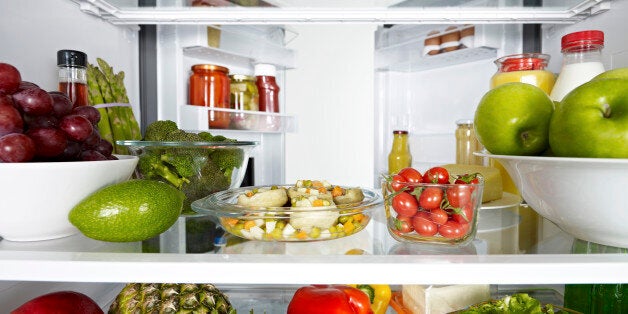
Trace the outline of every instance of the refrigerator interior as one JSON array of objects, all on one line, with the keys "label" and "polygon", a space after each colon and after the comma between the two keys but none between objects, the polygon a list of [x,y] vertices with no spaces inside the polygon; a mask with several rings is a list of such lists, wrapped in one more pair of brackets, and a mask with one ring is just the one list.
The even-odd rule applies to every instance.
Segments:
[{"label": "refrigerator interior", "polygon": [[[222,30],[221,45],[237,53],[222,54],[193,48],[206,45],[205,25],[159,25],[158,68],[158,116],[184,123],[188,129],[205,129],[204,120],[189,119],[199,114],[198,108],[187,108],[187,80],[190,66],[197,63],[220,63],[229,65],[232,71],[251,74],[253,62],[271,62],[279,65],[278,77],[282,91],[282,115],[290,126],[283,132],[264,132],[233,130],[211,130],[229,137],[260,142],[260,148],[254,152],[256,185],[290,182],[303,178],[321,178],[349,185],[378,186],[381,173],[388,167],[386,157],[391,145],[391,131],[402,128],[410,131],[413,166],[424,169],[434,164],[455,161],[454,132],[456,119],[471,118],[480,98],[487,91],[490,77],[496,69],[492,62],[496,57],[521,51],[522,31],[520,24],[478,24],[483,40],[475,55],[465,56],[463,50],[451,54],[462,56],[458,61],[442,60],[440,65],[424,67],[407,59],[422,60],[421,51],[424,37],[431,29],[444,29],[448,24],[401,25],[390,28],[369,24],[330,24],[319,25],[295,24],[280,28],[267,25],[227,25]],[[133,25],[115,25],[99,17],[81,12],[74,1],[9,0],[0,2],[0,38],[6,43],[0,52],[0,60],[18,66],[25,80],[31,80],[48,90],[56,90],[56,50],[75,49],[85,51],[92,63],[95,57],[103,57],[117,69],[127,72],[127,90],[137,117],[139,112],[138,28]],[[560,37],[569,32],[592,28],[604,29],[606,36],[604,61],[607,68],[628,66],[628,42],[624,41],[625,14],[628,10],[628,1],[612,1],[610,11],[574,24],[547,24],[542,27],[542,51],[551,55],[550,70],[560,71]],[[110,302],[121,285],[117,283],[10,281],[0,281],[0,310],[11,309],[32,297],[51,291],[70,289],[88,294],[104,307]],[[264,246],[249,247],[256,255]],[[256,40],[261,33],[266,36],[262,42]],[[114,248],[115,253],[128,248]],[[81,252],[91,249],[77,248]]]}]

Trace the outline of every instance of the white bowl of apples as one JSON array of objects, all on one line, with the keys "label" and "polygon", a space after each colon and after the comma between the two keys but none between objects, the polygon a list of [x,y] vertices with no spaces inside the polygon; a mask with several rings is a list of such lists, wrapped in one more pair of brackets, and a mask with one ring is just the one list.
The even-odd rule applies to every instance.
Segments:
[{"label": "white bowl of apples", "polygon": [[84,198],[102,187],[127,180],[132,176],[138,157],[112,154],[113,146],[108,141],[101,139],[96,126],[100,117],[98,110],[90,106],[74,107],[68,96],[59,92],[48,92],[29,82],[22,81],[19,71],[9,64],[0,63],[0,192],[0,238],[12,241],[29,241],[53,239],[75,234],[79,232],[68,220],[68,212]]},{"label": "white bowl of apples", "polygon": [[625,189],[628,184],[628,159],[610,158],[583,158],[528,156],[494,155],[487,153],[475,153],[481,156],[496,159],[505,167],[525,201],[542,216],[553,222],[564,231],[579,239],[601,244],[618,247],[628,247],[628,228],[624,225],[628,218],[628,197]]}]

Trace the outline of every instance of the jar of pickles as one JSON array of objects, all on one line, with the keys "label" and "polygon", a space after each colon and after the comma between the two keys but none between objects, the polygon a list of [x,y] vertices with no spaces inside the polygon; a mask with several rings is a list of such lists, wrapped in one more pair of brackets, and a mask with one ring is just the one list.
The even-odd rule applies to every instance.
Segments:
[{"label": "jar of pickles", "polygon": [[[259,111],[259,93],[255,82],[256,78],[253,76],[235,74],[229,76],[230,80],[230,103],[232,109],[243,111]],[[251,115],[243,112],[235,112],[232,117],[232,123],[235,128],[240,129],[251,129],[254,125],[256,116]]]},{"label": "jar of pickles", "polygon": [[[192,73],[189,79],[189,103],[192,105],[217,108],[230,109],[230,82],[228,76],[229,70],[225,67],[209,64],[198,64],[191,67]],[[208,110],[208,127],[224,129],[229,127],[230,121],[230,112],[224,111]]]}]

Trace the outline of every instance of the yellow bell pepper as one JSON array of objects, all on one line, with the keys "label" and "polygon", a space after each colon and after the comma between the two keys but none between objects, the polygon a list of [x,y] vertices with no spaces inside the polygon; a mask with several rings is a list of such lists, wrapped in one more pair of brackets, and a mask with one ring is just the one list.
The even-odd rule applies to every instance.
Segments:
[{"label": "yellow bell pepper", "polygon": [[351,284],[350,286],[357,288],[366,293],[369,297],[372,309],[374,314],[385,314],[389,305],[391,298],[392,293],[389,285],[379,284]]}]

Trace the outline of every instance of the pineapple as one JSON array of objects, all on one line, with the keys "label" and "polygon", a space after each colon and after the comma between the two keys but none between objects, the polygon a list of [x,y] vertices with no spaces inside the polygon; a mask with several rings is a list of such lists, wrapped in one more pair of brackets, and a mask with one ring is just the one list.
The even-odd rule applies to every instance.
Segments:
[{"label": "pineapple", "polygon": [[152,283],[150,284],[128,283],[120,292],[110,307],[108,313],[111,314],[141,314],[145,313],[166,314],[171,313],[218,314],[235,314],[236,312],[230,303],[227,296],[224,294],[212,284],[162,284]]}]

